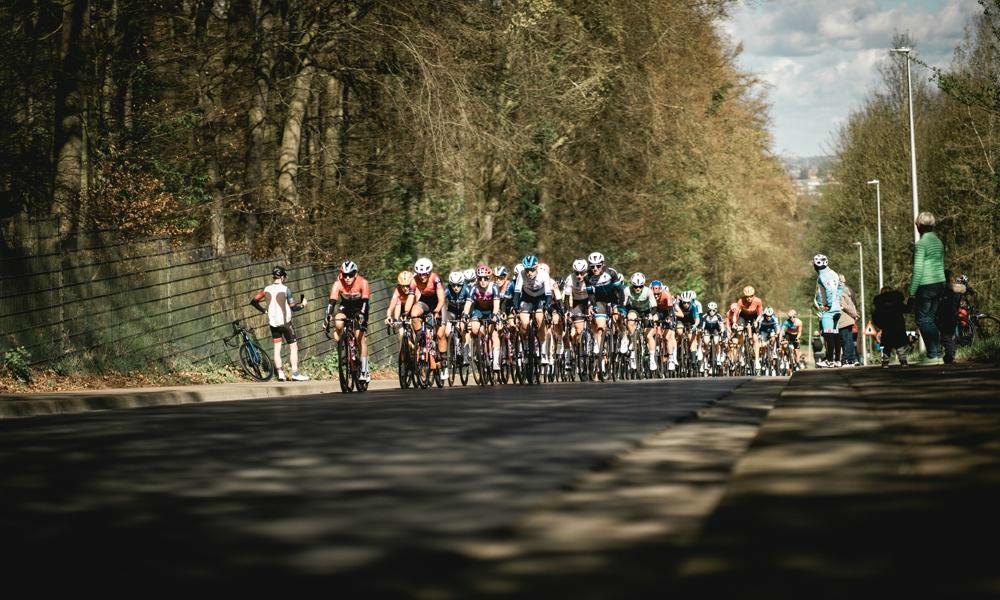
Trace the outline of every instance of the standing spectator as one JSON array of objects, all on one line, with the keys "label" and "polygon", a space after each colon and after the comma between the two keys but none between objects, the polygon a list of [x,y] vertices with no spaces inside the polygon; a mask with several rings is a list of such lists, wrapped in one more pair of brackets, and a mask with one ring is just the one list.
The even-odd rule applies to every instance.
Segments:
[{"label": "standing spectator", "polygon": [[837,325],[843,354],[843,365],[848,366],[856,366],[860,364],[854,336],[854,331],[859,315],[853,296],[853,292],[846,283],[845,275],[840,274],[840,280],[842,287],[841,305],[842,309],[841,315]]},{"label": "standing spectator", "polygon": [[835,367],[834,353],[839,337],[839,329],[838,324],[841,314],[841,303],[842,285],[838,274],[828,266],[828,258],[824,255],[818,254],[813,257],[813,265],[817,273],[817,286],[814,301],[816,307],[820,312],[821,325],[826,349],[825,361],[818,362],[816,367]]},{"label": "standing spectator", "polygon": [[[302,310],[306,305],[306,300],[302,297],[299,303],[295,302],[293,294],[286,284],[287,272],[282,266],[276,266],[272,271],[272,283],[256,294],[249,304],[262,313],[267,313],[274,347],[273,359],[278,381],[285,381],[286,377],[282,367],[281,350],[283,339],[288,345],[292,381],[307,381],[309,377],[298,372],[298,351],[297,338],[292,325],[292,312]],[[267,303],[267,309],[261,303],[265,299]]]},{"label": "standing spectator", "polygon": [[820,363],[822,362],[824,353],[824,344],[820,331],[817,330],[812,332],[811,346],[813,353],[814,363],[818,368],[822,366]]},{"label": "standing spectator", "polygon": [[883,368],[888,368],[893,350],[894,350],[901,366],[908,366],[906,352],[908,341],[905,326],[904,314],[906,306],[902,292],[895,290],[889,286],[885,286],[873,300],[874,308],[872,319],[874,325],[880,329],[879,342],[881,346],[882,356],[881,364]]},{"label": "standing spectator", "polygon": [[912,277],[909,290],[910,294],[915,300],[915,318],[927,351],[927,357],[924,364],[944,364],[941,356],[940,331],[936,323],[937,313],[941,297],[945,290],[944,255],[943,243],[933,231],[936,223],[935,217],[930,212],[921,212],[917,217],[915,224],[921,236],[915,247]]},{"label": "standing spectator", "polygon": [[946,270],[945,273],[947,284],[938,307],[937,322],[940,332],[941,342],[943,349],[943,362],[950,365],[954,362],[956,346],[956,338],[960,305],[963,295],[967,290],[966,286],[958,282],[953,276],[951,272]]}]

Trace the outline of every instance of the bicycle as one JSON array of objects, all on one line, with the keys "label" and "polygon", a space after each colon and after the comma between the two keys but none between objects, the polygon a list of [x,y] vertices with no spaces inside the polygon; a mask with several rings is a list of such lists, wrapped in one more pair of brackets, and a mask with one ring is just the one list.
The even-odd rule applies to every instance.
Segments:
[{"label": "bicycle", "polygon": [[224,343],[231,348],[238,348],[242,370],[251,378],[258,381],[268,381],[274,374],[274,366],[271,359],[258,343],[253,333],[237,319],[231,323],[233,334],[224,338]]},{"label": "bicycle", "polygon": [[989,314],[980,312],[976,309],[963,296],[959,306],[959,319],[957,331],[956,345],[961,346],[971,345],[977,339],[985,339],[994,337],[1000,334],[1000,319]]},{"label": "bicycle", "polygon": [[474,365],[473,376],[476,383],[481,386],[491,385],[495,385],[493,366],[493,342],[492,338],[493,328],[493,322],[484,319],[480,325],[480,333],[473,338],[473,361]]},{"label": "bicycle", "polygon": [[393,320],[387,327],[386,333],[390,338],[400,327],[403,332],[403,338],[400,344],[397,356],[397,374],[401,389],[408,389],[411,385],[414,387],[419,387],[416,377],[416,364],[414,358],[415,337],[411,327],[403,321],[399,320]]},{"label": "bicycle", "polygon": [[[465,361],[464,354],[464,343],[462,339],[462,334],[459,330],[458,321],[451,324],[451,334],[448,338],[448,350],[445,359],[445,363],[448,367],[448,376],[447,378],[449,387],[453,387],[457,375],[462,385],[467,385],[469,374],[469,364]],[[466,318],[464,325],[468,326]]]},{"label": "bicycle", "polygon": [[[362,378],[361,359],[361,351],[357,338],[357,333],[362,329],[362,314],[357,314],[344,320],[344,326],[337,345],[338,359],[338,373],[341,392],[348,393],[355,391],[362,392],[366,391],[369,383]],[[331,331],[331,323],[327,322],[324,327],[325,334],[328,339],[332,338]]]}]

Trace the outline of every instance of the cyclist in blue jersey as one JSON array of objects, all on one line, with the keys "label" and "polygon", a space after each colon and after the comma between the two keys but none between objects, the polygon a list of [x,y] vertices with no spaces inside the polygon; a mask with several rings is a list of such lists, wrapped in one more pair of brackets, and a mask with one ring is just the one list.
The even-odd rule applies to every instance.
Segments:
[{"label": "cyclist in blue jersey", "polygon": [[708,311],[701,320],[701,325],[703,333],[708,336],[708,342],[716,347],[716,355],[717,364],[722,364],[724,355],[722,344],[722,340],[726,337],[727,330],[724,316],[718,312],[718,304],[714,301],[708,303]]},{"label": "cyclist in blue jersey", "polygon": [[815,365],[820,368],[834,366],[834,350],[839,332],[837,325],[841,312],[841,297],[843,293],[843,286],[838,273],[828,266],[828,258],[824,255],[818,254],[813,257],[813,265],[817,273],[817,284],[814,304],[819,311],[826,351],[825,360],[819,362]]},{"label": "cyclist in blue jersey", "polygon": [[621,306],[624,301],[624,277],[614,269],[605,266],[605,256],[599,252],[592,252],[588,258],[589,272],[586,279],[588,290],[594,297],[593,311],[594,315],[594,347],[592,352],[595,356],[599,353],[603,339],[603,335],[608,325],[608,319],[612,317],[609,305]]},{"label": "cyclist in blue jersey", "polygon": [[[687,347],[692,351],[698,350],[700,355],[700,349],[697,345],[698,339],[698,329],[700,322],[700,317],[696,300],[696,293],[691,290],[685,290],[677,297],[674,304],[674,313],[676,324],[676,329],[679,338],[685,331],[688,342]],[[676,357],[672,357],[671,364],[668,364],[668,369],[673,369],[677,364]]]},{"label": "cyclist in blue jersey", "polygon": [[[454,271],[449,274],[448,284],[445,290],[445,309],[443,313],[446,339],[450,339],[453,328],[457,327],[463,340],[463,349],[452,349],[460,352],[460,356],[467,365],[470,361],[470,353],[467,346],[467,336],[461,319],[470,289],[466,286],[464,272]],[[449,375],[446,365],[441,375],[446,379]],[[443,364],[448,364],[446,359]]]}]

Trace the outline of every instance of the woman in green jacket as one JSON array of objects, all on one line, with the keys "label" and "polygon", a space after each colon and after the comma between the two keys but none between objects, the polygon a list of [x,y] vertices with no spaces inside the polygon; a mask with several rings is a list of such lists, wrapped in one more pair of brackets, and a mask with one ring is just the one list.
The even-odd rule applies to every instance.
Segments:
[{"label": "woman in green jacket", "polygon": [[934,232],[935,218],[930,212],[921,212],[917,217],[915,224],[921,236],[915,247],[912,277],[909,292],[914,299],[916,323],[922,335],[927,352],[926,364],[942,364],[940,337],[940,332],[935,319],[938,311],[938,306],[945,289],[944,256],[943,244]]}]

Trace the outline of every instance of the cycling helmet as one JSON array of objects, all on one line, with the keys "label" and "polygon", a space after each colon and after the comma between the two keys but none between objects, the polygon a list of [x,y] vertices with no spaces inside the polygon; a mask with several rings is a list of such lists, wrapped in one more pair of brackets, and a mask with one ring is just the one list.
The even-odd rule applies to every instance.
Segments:
[{"label": "cycling helmet", "polygon": [[774,315],[774,309],[769,306],[764,309],[763,313],[765,316],[769,316],[769,317]]},{"label": "cycling helmet", "polygon": [[969,279],[967,275],[961,274],[963,275],[959,275],[956,279],[956,283],[964,285],[968,285]]},{"label": "cycling helmet", "polygon": [[588,263],[592,266],[604,265],[605,258],[603,254],[599,252],[592,252],[588,257]]},{"label": "cycling helmet", "polygon": [[691,300],[693,301],[697,300],[697,295],[695,291],[691,290],[692,291],[689,291],[691,295]]},{"label": "cycling helmet", "polygon": [[587,261],[582,259],[575,259],[572,264],[572,270],[576,273],[585,273],[587,270]]},{"label": "cycling helmet", "polygon": [[522,260],[521,264],[523,269],[530,269],[537,268],[539,263],[537,256],[533,255],[526,255]]},{"label": "cycling helmet", "polygon": [[679,297],[681,301],[685,303],[689,303],[695,300],[695,294],[692,290],[688,290],[681,293]]},{"label": "cycling helmet", "polygon": [[502,265],[498,265],[494,271],[496,276],[502,278],[508,275],[508,270],[506,266]]},{"label": "cycling helmet", "polygon": [[753,286],[749,286],[744,287],[743,290],[743,296],[751,298],[755,296],[755,290]]},{"label": "cycling helmet", "polygon": [[711,313],[718,310],[718,305],[717,303],[713,301],[708,303],[708,309]]},{"label": "cycling helmet", "polygon": [[466,282],[470,282],[475,280],[476,274],[476,270],[472,268],[464,270],[463,275]]},{"label": "cycling helmet", "polygon": [[538,270],[542,272],[549,273],[549,266],[548,264],[543,262],[538,264]]},{"label": "cycling helmet", "polygon": [[670,287],[664,284],[662,287],[662,291],[665,293],[670,293]]},{"label": "cycling helmet", "polygon": [[730,309],[731,311],[735,311],[739,309],[739,305],[735,302],[730,305]]},{"label": "cycling helmet", "polygon": [[817,267],[828,267],[828,257],[822,254],[818,254],[813,257],[813,265]]},{"label": "cycling helmet", "polygon": [[340,270],[342,275],[346,275],[353,274],[357,273],[358,269],[358,265],[354,262],[350,260],[345,260],[342,264]]},{"label": "cycling helmet", "polygon": [[421,258],[416,261],[414,266],[414,270],[415,274],[422,275],[426,275],[431,273],[433,269],[433,264],[429,259],[425,258]]},{"label": "cycling helmet", "polygon": [[523,272],[524,268],[523,264],[519,263],[517,263],[514,268],[514,273],[515,277],[519,276]]},{"label": "cycling helmet", "polygon": [[485,264],[479,264],[476,269],[475,274],[478,277],[487,277],[492,276],[493,273],[489,266]]},{"label": "cycling helmet", "polygon": [[413,274],[409,271],[403,271],[399,272],[397,276],[397,284],[400,286],[409,286],[412,281]]},{"label": "cycling helmet", "polygon": [[632,286],[640,287],[645,285],[646,279],[644,274],[640,272],[635,272],[631,277],[631,282]]},{"label": "cycling helmet", "polygon": [[463,272],[459,271],[454,271],[449,274],[449,284],[453,286],[458,286],[464,284],[465,280]]},{"label": "cycling helmet", "polygon": [[788,317],[791,318],[796,318],[797,316],[797,311],[794,309],[792,309],[788,311]]},{"label": "cycling helmet", "polygon": [[286,270],[281,266],[275,266],[272,270],[271,274],[276,278],[284,277],[288,276]]},{"label": "cycling helmet", "polygon": [[663,285],[661,281],[657,280],[653,280],[650,284],[650,289],[655,292],[663,289]]}]

